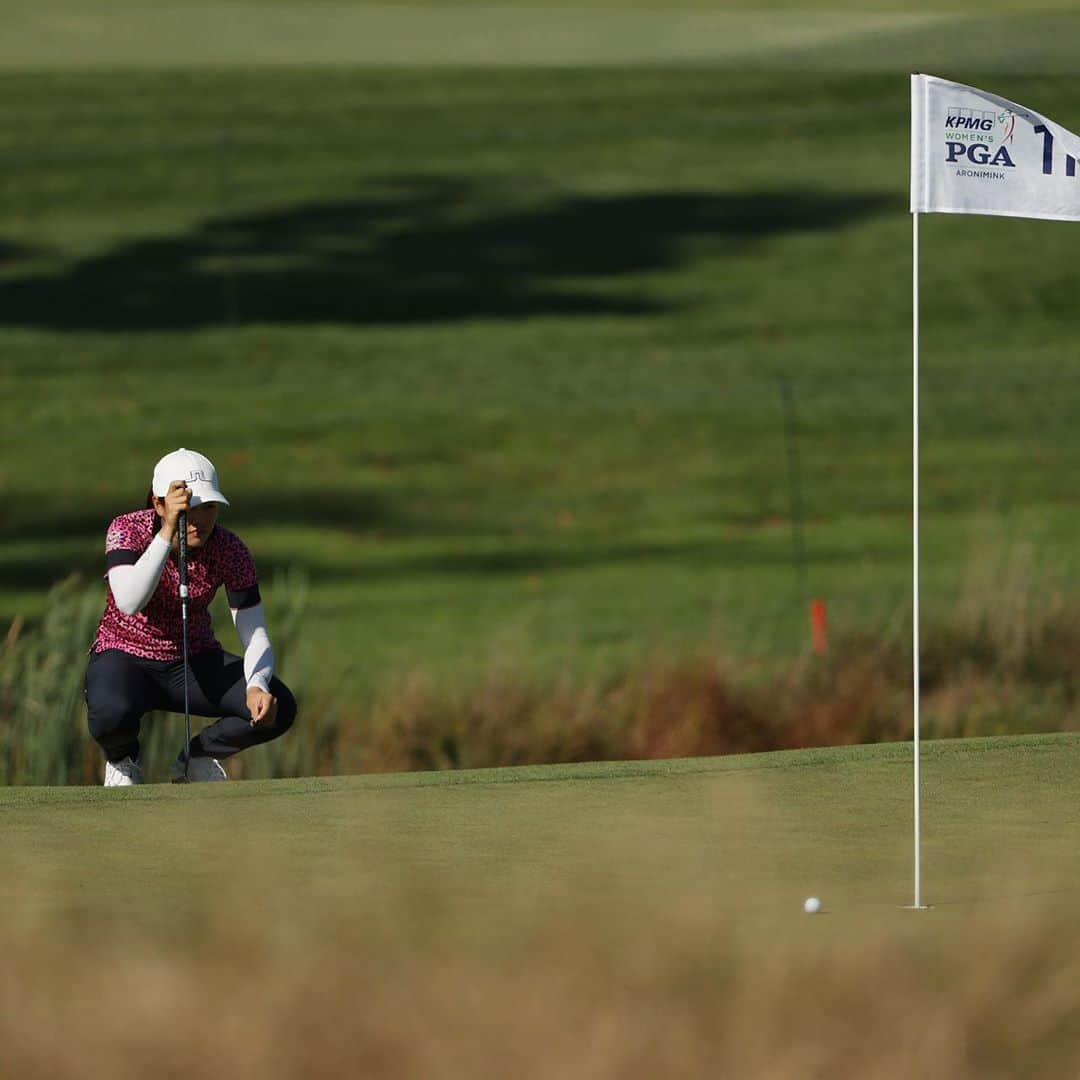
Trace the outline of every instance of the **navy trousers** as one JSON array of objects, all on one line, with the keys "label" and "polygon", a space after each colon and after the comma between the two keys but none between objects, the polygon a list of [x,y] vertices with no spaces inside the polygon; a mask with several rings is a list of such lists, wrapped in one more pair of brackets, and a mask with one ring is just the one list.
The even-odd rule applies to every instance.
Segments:
[{"label": "navy trousers", "polygon": [[[138,758],[141,718],[153,710],[184,713],[184,666],[182,661],[152,661],[115,649],[92,654],[87,665],[85,692],[90,733],[114,764],[126,757]],[[188,697],[191,715],[216,720],[192,738],[192,757],[207,756],[223,759],[249,747],[276,739],[291,728],[297,712],[296,701],[287,686],[275,677],[271,680],[270,691],[277,699],[277,715],[254,726],[246,703],[246,682],[241,658],[217,648],[189,657]]]}]

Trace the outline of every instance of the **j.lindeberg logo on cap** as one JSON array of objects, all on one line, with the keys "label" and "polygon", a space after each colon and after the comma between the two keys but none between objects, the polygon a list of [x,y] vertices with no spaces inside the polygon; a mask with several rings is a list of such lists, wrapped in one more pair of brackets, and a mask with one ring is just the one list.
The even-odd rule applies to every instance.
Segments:
[{"label": "j.lindeberg logo on cap", "polygon": [[186,449],[181,448],[166,455],[155,464],[152,485],[153,494],[164,499],[173,481],[179,481],[192,488],[192,506],[198,506],[200,502],[215,501],[227,506],[228,502],[218,488],[217,472],[212,462],[203,455]]}]

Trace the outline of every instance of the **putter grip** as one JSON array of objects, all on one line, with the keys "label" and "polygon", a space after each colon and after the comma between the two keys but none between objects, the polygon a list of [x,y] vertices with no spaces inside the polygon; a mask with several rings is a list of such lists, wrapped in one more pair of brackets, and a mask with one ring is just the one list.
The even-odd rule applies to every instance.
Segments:
[{"label": "putter grip", "polygon": [[[178,552],[180,596],[182,602],[186,602],[188,595],[187,539],[187,513],[183,511],[179,514],[178,525]],[[184,612],[186,616],[186,603],[183,603]]]}]

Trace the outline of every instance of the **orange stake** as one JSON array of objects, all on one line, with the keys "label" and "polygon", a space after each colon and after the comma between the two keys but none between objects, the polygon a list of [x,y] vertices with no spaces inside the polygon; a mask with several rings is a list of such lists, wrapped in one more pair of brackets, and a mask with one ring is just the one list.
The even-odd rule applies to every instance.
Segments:
[{"label": "orange stake", "polygon": [[810,605],[810,614],[812,645],[815,654],[821,655],[827,652],[828,646],[828,639],[825,601],[815,598]]}]

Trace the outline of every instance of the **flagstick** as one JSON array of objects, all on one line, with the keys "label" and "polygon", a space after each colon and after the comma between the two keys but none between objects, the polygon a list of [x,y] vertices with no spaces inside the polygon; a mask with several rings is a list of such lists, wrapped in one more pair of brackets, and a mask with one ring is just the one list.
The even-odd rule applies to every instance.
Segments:
[{"label": "flagstick", "polygon": [[919,553],[920,531],[919,495],[920,453],[919,396],[919,213],[914,211],[913,217],[913,508],[913,665],[914,743],[914,901],[912,906],[913,910],[924,910],[921,899],[920,731],[920,560]]}]

